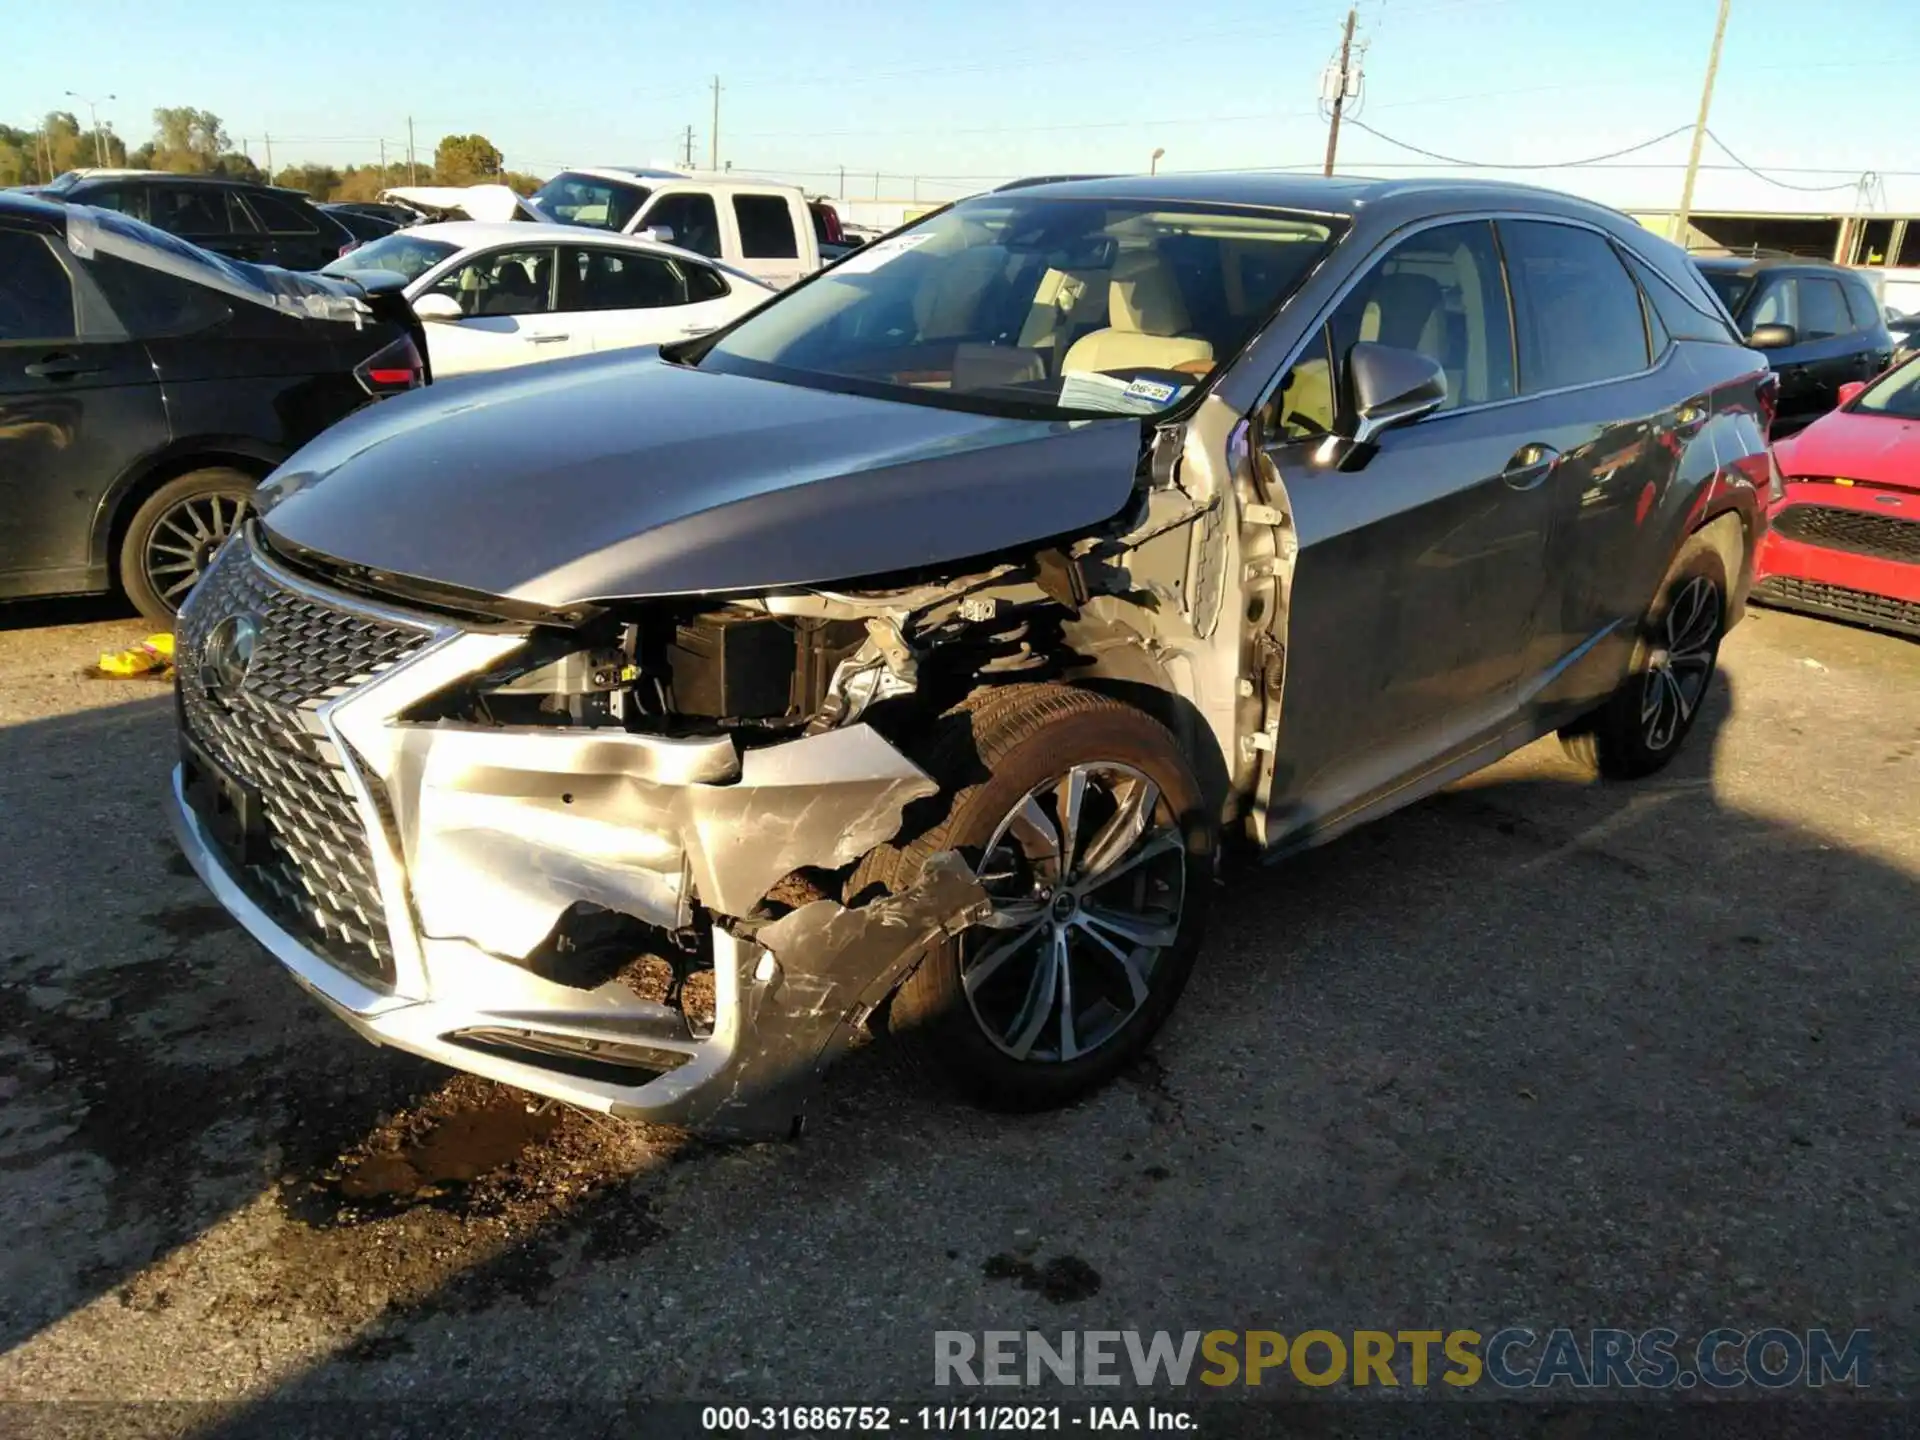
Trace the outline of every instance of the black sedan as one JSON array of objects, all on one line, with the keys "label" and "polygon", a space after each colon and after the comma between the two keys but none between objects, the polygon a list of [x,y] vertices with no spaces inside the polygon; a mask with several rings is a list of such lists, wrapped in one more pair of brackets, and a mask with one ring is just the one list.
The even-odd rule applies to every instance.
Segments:
[{"label": "black sedan", "polygon": [[229,261],[118,213],[0,193],[0,514],[0,598],[123,590],[144,614],[168,621],[217,548],[250,508],[254,485],[301,444],[370,400],[426,382],[418,325],[397,291],[374,293],[352,282]]}]

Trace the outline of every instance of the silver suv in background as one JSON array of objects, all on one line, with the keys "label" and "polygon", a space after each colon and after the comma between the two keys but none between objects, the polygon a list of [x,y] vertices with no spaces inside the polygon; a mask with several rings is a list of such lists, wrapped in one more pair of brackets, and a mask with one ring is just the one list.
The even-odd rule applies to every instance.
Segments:
[{"label": "silver suv in background", "polygon": [[365,1036],[611,1114],[737,1130],[785,1130],[819,1068],[874,1019],[988,1104],[1059,1104],[1106,1080],[1146,1045],[1189,979],[1222,846],[1276,854],[1327,840],[1557,729],[1607,776],[1642,776],[1668,762],[1700,712],[1722,636],[1741,613],[1774,469],[1765,443],[1775,384],[1679,251],[1608,209],[1523,187],[1210,175],[1042,183],[963,201],[811,278],[715,337],[438,387],[348,420],[284,464],[181,618],[182,756],[170,807],[183,848],[212,891],[302,984]]}]

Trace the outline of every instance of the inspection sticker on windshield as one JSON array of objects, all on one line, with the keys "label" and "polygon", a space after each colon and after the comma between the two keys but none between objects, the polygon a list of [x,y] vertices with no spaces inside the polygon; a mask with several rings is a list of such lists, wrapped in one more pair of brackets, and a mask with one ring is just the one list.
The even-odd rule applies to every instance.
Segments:
[{"label": "inspection sticker on windshield", "polygon": [[929,232],[896,237],[871,244],[855,251],[833,269],[836,275],[868,273],[875,270],[933,238]]},{"label": "inspection sticker on windshield", "polygon": [[1128,398],[1144,399],[1159,404],[1163,404],[1178,394],[1179,386],[1141,378],[1135,380],[1128,385],[1123,393]]}]

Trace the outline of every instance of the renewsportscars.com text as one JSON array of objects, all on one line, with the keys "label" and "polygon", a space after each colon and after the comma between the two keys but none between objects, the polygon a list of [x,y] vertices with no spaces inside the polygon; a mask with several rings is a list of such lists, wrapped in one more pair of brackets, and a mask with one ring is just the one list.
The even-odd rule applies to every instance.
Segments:
[{"label": "renewsportscars.com text", "polygon": [[1495,1387],[1502,1389],[1693,1389],[1870,1386],[1871,1332],[1715,1329],[1690,1340],[1670,1329],[1534,1329],[1510,1327],[1487,1333],[1475,1330],[1305,1330],[1290,1335],[1272,1330],[1108,1331],[937,1331],[934,1337],[934,1380],[939,1386],[1140,1385],[1264,1386]]}]

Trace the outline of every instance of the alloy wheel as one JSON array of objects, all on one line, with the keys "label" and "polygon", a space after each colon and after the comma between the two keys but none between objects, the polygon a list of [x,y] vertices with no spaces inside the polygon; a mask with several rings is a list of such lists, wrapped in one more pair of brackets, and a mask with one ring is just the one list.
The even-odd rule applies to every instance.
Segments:
[{"label": "alloy wheel", "polygon": [[248,500],[237,496],[212,493],[188,496],[163,512],[149,534],[143,552],[144,565],[153,589],[166,604],[176,610],[209,567],[216,553],[252,510]]},{"label": "alloy wheel", "polygon": [[1686,727],[1706,690],[1714,668],[1721,617],[1720,589],[1706,576],[1695,576],[1675,595],[1664,616],[1664,642],[1652,652],[1645,674],[1641,708],[1642,737],[1648,751],[1664,751]]},{"label": "alloy wheel", "polygon": [[973,1016],[992,1043],[1016,1060],[1062,1064],[1093,1053],[1118,1034],[1148,1000],[1158,965],[1180,934],[1187,870],[1186,843],[1176,819],[1154,782],[1135,768],[1114,762],[1088,762],[1032,790],[1003,817],[984,848],[977,873],[993,912],[962,939],[960,979]]}]

